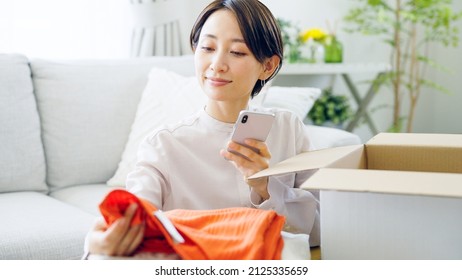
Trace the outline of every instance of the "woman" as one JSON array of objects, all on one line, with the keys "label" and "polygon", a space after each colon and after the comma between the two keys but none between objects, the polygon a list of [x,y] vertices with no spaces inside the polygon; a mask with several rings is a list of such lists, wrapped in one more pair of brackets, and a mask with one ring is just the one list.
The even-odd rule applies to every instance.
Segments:
[{"label": "woman", "polygon": [[[149,201],[162,210],[181,209],[213,209],[242,206],[274,210],[286,217],[288,229],[309,234],[311,245],[318,245],[318,201],[311,193],[295,188],[307,178],[302,174],[293,174],[249,180],[247,178],[275,163],[310,149],[309,141],[304,132],[303,123],[291,112],[271,110],[277,116],[266,142],[247,139],[246,144],[257,149],[258,153],[235,142],[229,142],[233,126],[241,110],[247,109],[250,98],[257,95],[265,83],[274,77],[282,64],[283,50],[279,27],[270,11],[257,0],[216,0],[207,6],[199,16],[191,32],[190,40],[195,59],[196,76],[208,100],[204,109],[177,124],[164,126],[150,134],[139,148],[137,168],[127,177],[127,187],[132,193]],[[121,219],[108,228],[104,221],[99,221],[88,237],[89,251],[93,253],[119,256],[132,254],[143,239],[143,225],[129,227],[136,206],[132,205]]]}]

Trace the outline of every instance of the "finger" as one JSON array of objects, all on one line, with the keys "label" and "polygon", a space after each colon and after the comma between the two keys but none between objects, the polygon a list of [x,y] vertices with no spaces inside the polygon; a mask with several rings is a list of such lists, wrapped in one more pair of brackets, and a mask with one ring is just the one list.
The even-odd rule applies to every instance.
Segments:
[{"label": "finger", "polygon": [[142,225],[141,224],[137,225],[132,225],[132,220],[136,213],[138,208],[138,204],[132,203],[134,204],[129,205],[124,214],[124,219],[126,219],[124,223],[128,221],[128,227],[125,232],[122,236],[122,238],[118,244],[116,252],[116,254],[120,256],[125,255],[126,255],[127,247],[128,249],[139,231]]},{"label": "finger", "polygon": [[107,249],[106,251],[107,243],[105,239],[107,233],[106,232],[108,226],[105,221],[101,216],[100,218],[96,219],[92,229],[91,230],[87,236],[88,240],[89,248],[90,253],[95,254],[107,254]]},{"label": "finger", "polygon": [[258,160],[258,157],[260,157],[259,152],[257,152],[248,147],[245,146],[235,142],[229,142],[228,144],[228,148],[232,154],[233,152],[247,160],[254,161]]},{"label": "finger", "polygon": [[98,217],[95,221],[95,222],[92,229],[95,231],[105,231],[108,227],[107,223],[106,222],[103,217]]},{"label": "finger", "polygon": [[124,214],[124,218],[125,216],[130,222],[132,219],[135,215],[138,208],[138,205],[135,203],[133,203],[129,205],[129,206],[126,210]]},{"label": "finger", "polygon": [[137,248],[140,242],[136,244],[134,244],[134,242],[142,230],[143,226],[143,224],[137,224],[139,225],[131,226],[129,229],[127,233],[123,238],[117,248],[116,255],[120,256],[129,255],[130,249],[134,248],[135,249]]},{"label": "finger", "polygon": [[239,154],[234,154],[238,152],[230,152],[226,150],[221,150],[220,152],[223,157],[229,161],[246,177],[250,176],[260,171],[269,167],[269,161],[259,155],[259,159],[255,158],[254,157],[254,161],[245,158]]},{"label": "finger", "polygon": [[124,233],[123,226],[124,228],[125,218],[120,218],[110,225],[107,230],[103,232],[99,232],[95,233],[95,239],[93,243],[98,252],[107,255],[111,256],[116,255],[117,249],[121,240],[122,240]]},{"label": "finger", "polygon": [[103,242],[104,242],[104,247],[107,254],[112,255],[117,254],[119,246],[120,246],[122,241],[130,228],[131,221],[138,206],[135,204],[131,204],[127,209],[123,217],[118,219],[110,226],[106,232]]},{"label": "finger", "polygon": [[138,247],[141,243],[144,237],[145,225],[144,223],[140,225],[139,229],[136,234],[133,240],[128,248],[126,253],[129,255],[133,254]]},{"label": "finger", "polygon": [[253,139],[246,139],[245,142],[246,145],[250,146],[259,151],[259,154],[264,157],[268,159],[272,158],[271,157],[271,154],[265,142],[260,141]]},{"label": "finger", "polygon": [[109,235],[113,236],[115,240],[113,241],[120,241],[127,232],[129,230],[131,221],[138,207],[137,204],[131,204],[126,210],[123,217],[118,219],[113,223],[114,227],[111,227],[107,230],[110,231]]},{"label": "finger", "polygon": [[231,152],[227,151],[229,150],[221,149],[220,151],[220,155],[224,158],[229,161],[231,161]]},{"label": "finger", "polygon": [[221,150],[220,153],[224,158],[232,163],[235,167],[239,169],[243,167],[245,164],[250,162],[248,159],[244,158],[244,156],[234,151],[230,150],[231,151],[225,150]]}]

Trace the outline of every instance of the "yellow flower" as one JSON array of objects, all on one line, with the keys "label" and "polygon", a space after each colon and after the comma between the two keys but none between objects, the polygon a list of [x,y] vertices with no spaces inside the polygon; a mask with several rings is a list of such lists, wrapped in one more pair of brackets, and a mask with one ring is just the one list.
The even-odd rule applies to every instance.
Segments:
[{"label": "yellow flower", "polygon": [[323,41],[327,35],[327,34],[323,29],[319,28],[313,28],[307,30],[301,34],[301,39],[303,42],[307,42],[310,39],[312,39],[319,42]]}]

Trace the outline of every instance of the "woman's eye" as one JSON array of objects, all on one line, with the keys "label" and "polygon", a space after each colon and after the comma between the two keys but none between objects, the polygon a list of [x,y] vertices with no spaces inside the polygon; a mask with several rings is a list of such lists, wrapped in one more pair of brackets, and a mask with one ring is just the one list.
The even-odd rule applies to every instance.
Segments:
[{"label": "woman's eye", "polygon": [[200,48],[204,51],[209,52],[213,51],[213,48],[205,46],[203,46]]},{"label": "woman's eye", "polygon": [[236,51],[231,51],[231,53],[237,56],[245,56],[246,54],[247,53]]}]

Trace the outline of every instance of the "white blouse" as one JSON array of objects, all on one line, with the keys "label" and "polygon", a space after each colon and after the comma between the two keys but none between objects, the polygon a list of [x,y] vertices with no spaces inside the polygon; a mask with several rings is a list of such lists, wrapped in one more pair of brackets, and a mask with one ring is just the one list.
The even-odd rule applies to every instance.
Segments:
[{"label": "white blouse", "polygon": [[[220,150],[225,147],[231,136],[234,124],[221,122],[211,117],[203,109],[177,124],[163,126],[152,133],[139,145],[136,169],[128,175],[126,186],[129,191],[151,202],[162,210],[180,209],[213,209],[233,207],[254,207],[262,209],[272,209],[286,217],[286,224],[290,231],[310,234],[310,246],[319,245],[319,201],[314,193],[296,188],[309,176],[310,172],[269,177],[268,191],[271,197],[259,205],[260,198],[258,194],[250,190],[241,173],[229,162],[220,155]],[[266,142],[271,154],[270,166],[304,151],[312,150],[302,122],[292,112],[273,109],[258,109],[276,113],[275,121]]]}]

